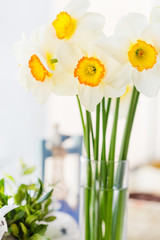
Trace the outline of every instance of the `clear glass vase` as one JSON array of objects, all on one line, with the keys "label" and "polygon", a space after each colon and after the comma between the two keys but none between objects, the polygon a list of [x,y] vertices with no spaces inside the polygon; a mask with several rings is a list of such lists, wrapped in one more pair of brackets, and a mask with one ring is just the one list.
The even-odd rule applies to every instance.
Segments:
[{"label": "clear glass vase", "polygon": [[127,195],[128,177],[128,161],[111,161],[107,162],[105,161],[94,161],[81,157],[80,172],[81,179],[80,180],[80,240],[126,240],[126,206],[128,194]]}]

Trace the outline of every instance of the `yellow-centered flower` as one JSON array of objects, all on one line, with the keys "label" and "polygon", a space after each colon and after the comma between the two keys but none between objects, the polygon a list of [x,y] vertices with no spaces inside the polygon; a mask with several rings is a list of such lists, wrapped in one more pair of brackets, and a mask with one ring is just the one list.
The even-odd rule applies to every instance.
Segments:
[{"label": "yellow-centered flower", "polygon": [[49,25],[47,26],[43,26],[37,29],[31,36],[30,40],[24,39],[15,45],[15,52],[19,65],[19,69],[18,80],[23,87],[32,92],[36,99],[40,103],[44,103],[50,95],[53,92],[59,95],[69,95],[69,96],[77,94],[77,83],[73,75],[69,74],[65,71],[63,69],[59,63],[55,55],[57,47],[59,43],[54,31],[53,26]]},{"label": "yellow-centered flower", "polygon": [[76,27],[77,20],[72,18],[67,12],[60,12],[57,16],[57,17],[53,22],[52,24],[55,29],[57,37],[60,39],[70,39],[70,37],[74,34]]},{"label": "yellow-centered flower", "polygon": [[152,68],[155,64],[157,61],[157,57],[158,53],[154,47],[150,44],[146,43],[146,42],[141,40],[137,40],[137,43],[133,44],[130,48],[129,52],[128,53],[129,60],[133,67],[137,68],[137,70],[141,72],[145,69],[147,70]]},{"label": "yellow-centered flower", "polygon": [[[87,110],[91,112],[95,110],[97,104],[99,104],[104,96],[107,97],[120,97],[125,92],[127,84],[129,83],[128,76],[124,76],[123,81],[119,81],[119,77],[121,74],[121,65],[108,56],[107,54],[100,50],[97,46],[92,43],[89,49],[86,45],[84,40],[83,46],[73,46],[73,43],[69,42],[63,42],[57,52],[57,57],[58,61],[62,64],[62,66],[66,71],[74,76],[74,79],[77,84],[78,93],[77,93],[82,104]],[[65,58],[63,57],[65,52]]]},{"label": "yellow-centered flower", "polygon": [[104,65],[97,59],[93,57],[87,58],[89,57],[83,57],[83,58],[79,60],[77,65],[74,71],[74,76],[79,79],[80,84],[84,84],[91,87],[95,87],[99,85],[99,84],[103,78],[104,77],[105,69]]},{"label": "yellow-centered flower", "polygon": [[145,94],[146,96],[153,97],[157,94],[160,88],[160,60],[159,56],[160,42],[160,35],[158,30],[160,26],[156,24],[157,20],[160,24],[160,9],[155,9],[151,15],[151,19],[155,24],[150,24],[145,16],[139,13],[131,13],[121,18],[115,30],[115,35],[113,36],[101,41],[102,49],[110,53],[115,60],[119,61],[120,65],[121,63],[124,74],[130,73],[130,80],[139,92]]},{"label": "yellow-centered flower", "polygon": [[89,46],[91,42],[92,42],[93,37],[94,39],[101,34],[105,23],[105,19],[104,18],[101,14],[95,13],[87,12],[88,8],[89,8],[90,2],[89,0],[71,0],[67,5],[64,10],[58,13],[55,19],[53,19],[51,26],[53,28],[58,40],[63,40],[67,41],[81,45],[82,41],[83,43],[84,36],[87,36],[88,41],[87,42]]}]

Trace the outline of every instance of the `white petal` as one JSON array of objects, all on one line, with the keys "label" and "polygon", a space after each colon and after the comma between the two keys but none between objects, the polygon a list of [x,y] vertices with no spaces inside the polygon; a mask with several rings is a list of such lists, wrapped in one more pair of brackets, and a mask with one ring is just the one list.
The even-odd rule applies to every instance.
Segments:
[{"label": "white petal", "polygon": [[30,37],[31,42],[32,41],[39,42],[41,41],[41,38],[45,30],[46,26],[44,25],[40,25],[42,26],[37,27],[32,33]]},{"label": "white petal", "polygon": [[21,41],[16,43],[14,46],[14,50],[18,63],[22,64],[28,61],[33,54],[37,54],[37,53],[41,52],[39,45],[38,46],[35,42],[24,40],[26,41]]},{"label": "white petal", "polygon": [[129,37],[131,39],[129,40],[136,41],[139,37],[140,39],[141,33],[143,30],[148,24],[147,18],[143,15],[139,13],[130,13],[126,16],[122,17],[118,24],[117,25],[115,30],[115,34],[125,35]]},{"label": "white petal", "polygon": [[62,69],[63,68],[68,72],[72,74],[73,74],[75,68],[77,64],[79,59],[81,59],[82,55],[82,54],[79,48],[77,48],[74,44],[66,42],[64,42],[60,44],[58,49],[57,50],[57,55],[58,63],[62,65]]},{"label": "white petal", "polygon": [[86,110],[91,111],[89,112],[95,111],[97,104],[99,104],[101,101],[104,95],[103,88],[100,86],[94,87],[90,87],[83,84],[81,85],[79,85],[79,90],[78,95],[83,106],[84,106]]},{"label": "white petal", "polygon": [[155,64],[155,65],[152,69],[148,70],[143,70],[143,72],[139,72],[138,70],[134,69],[132,73],[133,81],[134,84],[138,91],[145,95],[149,97],[153,97],[156,96],[159,90],[160,86],[160,68],[159,64]]},{"label": "white petal", "polygon": [[120,88],[114,88],[110,85],[105,85],[104,92],[105,97],[110,98],[116,98],[121,96],[125,93],[126,89],[126,87]]},{"label": "white petal", "polygon": [[108,78],[107,82],[114,88],[124,88],[131,82],[131,78],[132,66],[131,68],[130,63],[128,63],[123,66],[121,66],[117,69],[115,70],[117,71],[113,71],[112,74],[109,75]]},{"label": "white petal", "polygon": [[105,23],[105,19],[104,18],[101,14],[91,13],[86,13],[78,22],[77,27],[75,32],[70,40],[70,42],[74,43],[89,52],[93,47],[93,46],[99,38],[100,35],[102,35],[102,31]]},{"label": "white petal", "polygon": [[[132,94],[133,84],[129,84],[128,87],[127,92],[124,93],[123,96],[120,97],[120,101],[119,116],[121,118],[126,118],[128,113],[130,103]],[[111,113],[114,114],[115,110],[116,100],[114,97],[112,100],[111,111]]]},{"label": "white petal", "polygon": [[37,103],[42,104],[46,102],[46,101],[52,93],[53,91],[51,87],[50,89],[50,86],[46,84],[47,85],[42,85],[44,84],[40,85],[36,88],[33,88],[32,91],[33,95],[35,98],[37,102]]},{"label": "white petal", "polygon": [[58,95],[69,96],[77,95],[78,91],[78,82],[76,78],[74,78],[73,74],[67,74],[69,73],[62,71],[64,70],[59,68],[57,72],[57,70],[54,71],[54,93]]},{"label": "white petal", "polygon": [[27,69],[27,68],[23,66],[24,67],[19,67],[18,76],[18,82],[27,90],[31,90],[33,86],[32,80],[33,81],[32,77],[30,73]]},{"label": "white petal", "polygon": [[111,55],[114,59],[118,61],[119,63],[124,64],[127,62],[128,62],[128,51],[131,44],[128,38],[124,36],[116,35],[118,36],[109,37],[98,40],[100,41],[97,44],[97,46],[104,50]]},{"label": "white petal", "polygon": [[54,29],[51,24],[47,24],[49,25],[38,27],[31,36],[32,41],[37,41],[40,47],[41,48],[47,53],[51,55],[54,55],[59,42],[56,36],[56,33]]},{"label": "white petal", "polygon": [[67,6],[66,6],[65,10],[70,14],[72,15],[70,16],[77,18],[75,19],[80,18],[85,14],[85,13],[88,9],[90,4],[89,0],[71,0]]},{"label": "white petal", "polygon": [[151,18],[151,23],[160,23],[160,7],[157,7],[153,8],[153,9],[151,13],[150,20]]},{"label": "white petal", "polygon": [[102,28],[103,30],[105,24],[105,20],[104,16],[98,13],[94,13],[90,12],[88,13],[86,13],[79,21],[79,25],[83,26],[84,30],[86,27],[88,30],[97,31],[102,31]]},{"label": "white petal", "polygon": [[53,80],[51,79],[46,79],[46,81],[42,82],[36,81],[32,76],[30,72],[29,68],[25,67],[21,67],[18,76],[18,80],[23,87],[27,90],[32,92],[38,103],[42,104],[43,103],[44,103],[52,92],[53,90]]},{"label": "white petal", "polygon": [[126,117],[128,113],[130,103],[132,94],[133,87],[133,83],[132,86],[130,83],[128,86],[128,90],[120,99],[120,109],[119,116],[122,118],[126,118]]},{"label": "white petal", "polygon": [[78,26],[74,34],[70,40],[70,42],[77,46],[81,48],[85,56],[86,55],[91,54],[89,53],[93,52],[93,48],[95,47],[95,44],[99,37],[100,36],[100,32],[96,31],[92,31],[91,29],[88,29],[81,24],[81,25]]},{"label": "white petal", "polygon": [[151,44],[157,49],[155,50],[160,50],[160,21],[159,23],[151,24],[145,28],[143,32],[142,33],[142,39],[146,41],[146,42]]}]

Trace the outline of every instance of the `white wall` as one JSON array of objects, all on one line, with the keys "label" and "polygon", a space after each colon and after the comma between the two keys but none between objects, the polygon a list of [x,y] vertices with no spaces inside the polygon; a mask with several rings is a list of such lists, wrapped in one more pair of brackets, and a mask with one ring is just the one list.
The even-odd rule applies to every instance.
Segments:
[{"label": "white wall", "polygon": [[16,41],[20,40],[23,32],[30,34],[32,30],[41,24],[48,22],[49,1],[41,0],[13,0],[15,1],[7,0],[0,0],[0,90],[1,88],[0,95],[0,170],[7,163],[9,167],[12,163],[15,168],[15,161],[22,155],[26,161],[32,161],[34,165],[37,160],[37,151],[39,139],[44,135],[44,120],[45,106],[39,106],[35,101],[35,99],[22,88],[17,81],[17,76],[18,66],[13,51],[13,46]]}]

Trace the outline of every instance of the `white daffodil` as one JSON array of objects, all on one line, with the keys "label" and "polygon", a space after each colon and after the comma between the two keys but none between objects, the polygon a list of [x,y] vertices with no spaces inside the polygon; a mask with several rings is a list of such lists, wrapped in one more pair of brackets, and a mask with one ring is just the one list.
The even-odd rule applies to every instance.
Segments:
[{"label": "white daffodil", "polygon": [[160,7],[154,7],[151,12],[151,16],[150,17],[151,23],[160,23]]},{"label": "white daffodil", "polygon": [[87,13],[89,6],[90,5],[89,0],[71,0],[70,2],[63,11],[58,14],[56,18],[52,23],[52,25],[56,32],[57,38],[61,40],[65,40],[67,41],[74,42],[77,44],[84,41],[84,39],[88,39],[88,43],[92,40],[94,35],[94,38],[97,34],[101,32],[103,28],[105,23],[105,19],[101,14],[89,12]]},{"label": "white daffodil", "polygon": [[158,93],[160,86],[160,71],[159,58],[158,54],[160,45],[160,39],[158,44],[156,40],[150,33],[150,26],[145,16],[141,14],[137,13],[130,13],[129,15],[122,18],[118,24],[115,30],[115,35],[107,39],[107,42],[105,39],[101,41],[101,45],[103,45],[103,49],[107,50],[114,58],[127,68],[131,73],[133,83],[139,92],[151,97],[156,95]]},{"label": "white daffodil", "polygon": [[[39,103],[43,103],[49,96],[53,91],[57,94],[64,95],[75,95],[77,92],[77,86],[74,78],[65,72],[61,68],[55,55],[56,50],[57,46],[57,38],[53,36],[54,32],[51,26],[41,27],[36,31],[34,33],[29,40],[24,39],[20,42],[15,45],[15,52],[19,65],[19,70],[18,79],[21,85],[27,89],[25,90],[31,90],[33,94]],[[71,87],[66,93],[66,85]]]},{"label": "white daffodil", "polygon": [[84,47],[79,47],[70,43],[62,43],[60,48],[58,49],[57,56],[59,62],[66,71],[72,75],[73,75],[78,85],[78,95],[83,106],[89,111],[94,111],[97,104],[101,101],[103,97],[117,97],[121,96],[125,92],[127,84],[128,84],[129,78],[127,71],[122,70],[121,65],[111,58],[109,57],[102,51],[97,47],[96,47],[91,44],[90,48]]}]

